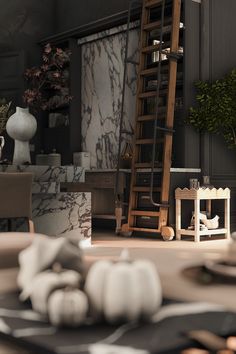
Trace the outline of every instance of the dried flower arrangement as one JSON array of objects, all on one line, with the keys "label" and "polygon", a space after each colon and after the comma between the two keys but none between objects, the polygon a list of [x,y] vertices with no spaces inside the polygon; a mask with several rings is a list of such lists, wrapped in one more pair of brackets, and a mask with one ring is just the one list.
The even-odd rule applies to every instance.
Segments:
[{"label": "dried flower arrangement", "polygon": [[51,110],[62,106],[69,103],[72,98],[69,93],[68,82],[69,75],[66,67],[70,60],[70,52],[66,50],[52,46],[48,43],[44,48],[42,58],[43,62],[41,66],[31,68],[26,70],[25,75],[26,80],[29,84],[29,88],[24,92],[23,97],[25,103],[35,111],[40,109],[45,110]]},{"label": "dried flower arrangement", "polygon": [[4,131],[5,130],[7,121],[10,115],[13,113],[10,108],[11,104],[11,102],[7,102],[7,100],[5,98],[1,98],[0,101],[0,133],[1,135]]}]

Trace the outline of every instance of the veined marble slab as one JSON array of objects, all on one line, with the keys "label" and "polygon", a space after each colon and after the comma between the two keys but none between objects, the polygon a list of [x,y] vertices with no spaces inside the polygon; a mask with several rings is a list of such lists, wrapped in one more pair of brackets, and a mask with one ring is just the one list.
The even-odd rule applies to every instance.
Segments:
[{"label": "veined marble slab", "polygon": [[[32,187],[32,214],[36,232],[54,236],[65,236],[72,237],[79,241],[82,240],[90,241],[91,237],[91,193],[76,192],[72,193],[60,193],[60,182],[84,182],[85,178],[85,169],[77,166],[50,166],[22,165],[18,166],[14,165],[0,165],[0,171],[14,172],[18,171],[23,172],[32,172],[34,175],[34,181]],[[26,229],[26,225],[22,219],[17,219],[13,228],[22,231]],[[0,224],[0,231],[6,231],[7,227],[7,222],[3,220]]]},{"label": "veined marble slab", "polygon": [[[51,193],[32,194],[32,214],[36,232],[53,236],[62,236],[70,237],[78,241],[86,241],[86,245],[91,244],[91,193],[77,192],[75,193]],[[24,219],[20,218],[15,220],[13,224],[14,230],[23,231],[28,231],[27,225]],[[7,231],[7,220],[3,219],[0,223],[0,232]]]},{"label": "veined marble slab", "polygon": [[35,181],[37,182],[33,182],[32,187],[32,194],[43,193],[59,193],[60,191],[60,183],[58,182],[47,182]]},{"label": "veined marble slab", "polygon": [[91,238],[91,193],[76,192],[78,193],[39,194],[32,195],[32,201],[33,217],[36,232],[48,235],[55,235],[60,236],[61,234],[80,240]]},{"label": "veined marble slab", "polygon": [[85,170],[83,167],[75,166],[52,166],[30,165],[0,165],[0,171],[5,172],[32,172],[34,175],[34,181],[47,182],[56,182],[54,181],[63,182],[85,182]]},{"label": "veined marble slab", "polygon": [[[121,109],[121,103],[123,87],[124,59],[126,38],[127,37],[123,27],[123,33],[121,28],[112,29],[105,33],[101,34],[97,34],[86,43],[81,45],[82,49],[82,109],[81,113],[82,117],[82,150],[91,152],[91,167],[104,169],[111,168],[115,168],[117,163],[118,143]],[[136,92],[137,65],[128,63],[127,66],[127,73],[125,89],[125,93],[123,135],[123,146],[132,140],[134,125]],[[136,28],[130,31],[128,58],[137,63],[138,58],[138,52],[139,32]],[[79,43],[84,43],[81,39]]]}]

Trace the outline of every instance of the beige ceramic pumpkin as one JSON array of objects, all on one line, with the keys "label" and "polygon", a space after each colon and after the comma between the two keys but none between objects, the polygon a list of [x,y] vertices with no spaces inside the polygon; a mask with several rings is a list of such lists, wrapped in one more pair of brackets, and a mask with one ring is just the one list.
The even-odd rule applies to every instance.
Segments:
[{"label": "beige ceramic pumpkin", "polygon": [[78,287],[81,279],[81,275],[77,272],[72,270],[65,270],[60,272],[50,271],[46,271],[42,272],[35,276],[32,282],[32,289],[30,297],[33,309],[43,315],[47,315],[47,305],[48,299],[51,293],[56,289],[62,288],[67,286]]},{"label": "beige ceramic pumpkin", "polygon": [[76,289],[61,289],[59,290],[55,290],[50,296],[48,300],[48,313],[49,319],[52,324],[56,326],[66,326],[75,327],[83,323],[86,317],[88,310],[88,302],[86,294],[80,290]]},{"label": "beige ceramic pumpkin", "polygon": [[147,260],[136,260],[132,262],[127,260],[127,256],[115,263],[106,260],[98,261],[91,266],[86,279],[85,290],[89,298],[91,308],[96,317],[104,316],[109,323],[138,320],[140,318],[148,319],[156,313],[162,302],[162,292],[160,280],[156,269],[153,263]]}]

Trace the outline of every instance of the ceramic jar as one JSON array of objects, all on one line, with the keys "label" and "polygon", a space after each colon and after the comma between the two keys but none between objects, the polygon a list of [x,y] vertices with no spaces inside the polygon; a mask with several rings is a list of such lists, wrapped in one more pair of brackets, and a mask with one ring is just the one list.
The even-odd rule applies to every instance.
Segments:
[{"label": "ceramic jar", "polygon": [[29,146],[29,141],[34,135],[36,131],[37,127],[37,122],[34,116],[29,113],[29,109],[27,108],[16,107],[16,112],[12,115],[10,117],[7,122],[6,126],[6,130],[8,134],[11,138],[15,140],[15,143],[13,159],[13,164],[20,164],[31,163],[30,151]]}]

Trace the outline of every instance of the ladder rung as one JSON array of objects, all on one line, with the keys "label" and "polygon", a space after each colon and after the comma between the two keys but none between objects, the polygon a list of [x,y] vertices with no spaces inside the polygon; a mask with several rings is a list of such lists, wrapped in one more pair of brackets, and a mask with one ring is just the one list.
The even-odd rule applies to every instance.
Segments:
[{"label": "ladder rung", "polygon": [[[155,90],[156,91],[151,91],[143,92],[139,94],[139,98],[142,98],[140,99],[144,98],[153,97],[157,96],[157,91]],[[159,96],[163,96],[167,94],[168,92],[168,90],[166,89],[162,90],[159,90]]]},{"label": "ladder rung", "polygon": [[159,47],[159,44],[155,45],[154,45],[143,47],[142,49],[142,53],[150,53],[156,51],[158,51]]},{"label": "ladder rung", "polygon": [[[146,163],[135,163],[135,168],[151,168],[152,166],[153,165],[149,162],[144,162]],[[162,163],[158,162],[156,162],[154,166],[155,168],[162,167]]]},{"label": "ladder rung", "polygon": [[159,233],[161,232],[160,229],[143,228],[139,227],[135,227],[131,226],[130,228],[129,226],[129,230],[134,231],[144,232],[151,233]]},{"label": "ladder rung", "polygon": [[161,21],[159,20],[160,21],[151,22],[144,25],[143,28],[145,31],[150,31],[154,29],[156,29],[161,26]]},{"label": "ladder rung", "polygon": [[173,134],[175,131],[173,128],[165,127],[156,126],[156,129],[164,132],[167,134]]},{"label": "ladder rung", "polygon": [[[136,145],[143,145],[154,144],[154,139],[137,139],[136,141]],[[156,139],[156,143],[160,143],[159,144],[164,142],[164,139]]]},{"label": "ladder rung", "polygon": [[[158,70],[158,66],[155,67],[146,69],[145,69],[140,72],[140,75],[143,76],[148,76],[157,75]],[[163,65],[161,69],[161,74],[168,73],[169,67],[167,64],[164,68]]]},{"label": "ladder rung", "polygon": [[145,3],[144,7],[145,6],[147,8],[149,8],[157,6],[162,4],[163,0],[146,0]]},{"label": "ladder rung", "polygon": [[[145,122],[152,121],[156,119],[156,115],[154,114],[149,114],[145,116],[139,116],[138,118],[138,122]],[[164,114],[163,116],[159,116],[159,114],[157,118],[158,120],[161,119],[165,119],[165,118]]]},{"label": "ladder rung", "polygon": [[[156,44],[156,45],[147,46],[142,48],[142,52],[145,53],[151,53],[155,51],[158,51],[160,46],[160,44]],[[162,49],[165,49],[170,47],[170,43],[169,41],[162,44]]]},{"label": "ladder rung", "polygon": [[140,72],[141,77],[142,76],[146,76],[157,75],[158,69],[158,67],[154,67],[154,68],[145,69]]},{"label": "ladder rung", "polygon": [[156,211],[152,211],[136,210],[131,210],[131,215],[138,216],[145,216],[156,217],[160,216],[160,212]]},{"label": "ladder rung", "polygon": [[[148,186],[134,186],[133,189],[134,192],[150,192],[151,188]],[[161,190],[161,188],[159,187],[153,187],[153,192],[160,192]]]},{"label": "ladder rung", "polygon": [[136,141],[136,145],[145,145],[146,143],[146,145],[150,144],[154,144],[154,139],[137,139]]},{"label": "ladder rung", "polygon": [[[156,29],[158,30],[162,29],[161,28],[162,21],[160,20],[156,21],[154,21],[144,24],[143,29],[147,31],[151,31]],[[168,17],[170,18],[165,18],[164,23],[163,31],[164,30],[166,30],[164,29],[171,25],[172,21],[172,17]]]},{"label": "ladder rung", "polygon": [[127,63],[129,63],[135,65],[139,65],[139,62],[135,61],[131,59],[127,59],[126,62]]},{"label": "ladder rung", "polygon": [[[161,28],[159,26],[159,29],[156,25],[156,27],[152,29],[151,37],[154,38],[160,36],[161,32]],[[167,25],[163,27],[162,32],[163,36],[165,34],[171,33],[172,27],[171,25]]]}]

